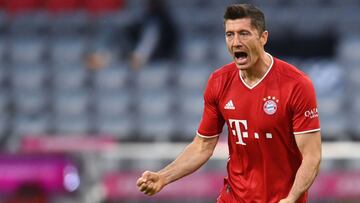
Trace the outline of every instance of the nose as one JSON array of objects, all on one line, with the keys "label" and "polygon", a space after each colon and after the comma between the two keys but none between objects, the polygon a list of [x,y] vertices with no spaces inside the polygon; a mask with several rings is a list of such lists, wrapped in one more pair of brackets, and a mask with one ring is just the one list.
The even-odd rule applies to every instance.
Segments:
[{"label": "nose", "polygon": [[242,41],[241,43],[240,35],[236,33],[234,35],[233,46],[240,47],[238,46],[242,46]]}]

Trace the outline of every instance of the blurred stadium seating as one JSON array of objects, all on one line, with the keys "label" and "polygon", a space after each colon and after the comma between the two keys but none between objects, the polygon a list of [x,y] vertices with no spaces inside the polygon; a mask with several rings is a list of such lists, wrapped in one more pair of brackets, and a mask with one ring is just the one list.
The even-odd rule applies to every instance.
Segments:
[{"label": "blurred stadium seating", "polygon": [[[137,14],[142,12],[144,0],[0,0],[0,142],[4,153],[21,151],[21,139],[45,135],[49,137],[78,135],[111,137],[124,146],[128,143],[138,143],[137,147],[141,147],[143,143],[152,151],[151,144],[157,142],[170,144],[180,142],[188,142],[192,140],[202,113],[202,93],[209,74],[221,65],[230,62],[225,46],[223,36],[222,17],[224,9],[229,3],[240,1],[168,0],[167,2],[180,33],[179,57],[175,60],[157,61],[149,63],[139,71],[134,71],[129,68],[123,54],[115,53],[109,48],[113,59],[107,67],[96,71],[86,67],[85,56],[87,51],[98,48],[104,38],[111,32],[124,29],[135,22]],[[319,0],[293,1],[275,0],[271,1],[247,0],[263,9],[267,18],[270,40],[266,48],[275,56],[287,60],[300,68],[312,78],[317,93],[321,120],[323,140],[330,143],[360,141],[360,11],[360,2],[356,0]],[[86,185],[80,185],[80,191],[74,195],[54,197],[54,202],[59,203],[82,202],[86,203],[109,202],[100,191],[101,180],[106,179],[112,171],[147,169],[146,165],[156,170],[170,159],[171,155],[164,158],[150,159],[150,165],[140,157],[110,155],[108,150],[103,153],[95,152],[89,154],[76,152],[66,154],[79,160],[80,174]],[[326,159],[324,165],[325,171],[340,170],[359,170],[360,157],[347,159],[345,155],[341,159],[345,164],[339,168],[338,160]],[[211,160],[205,171],[214,170],[214,165],[223,164],[225,169],[224,160]],[[322,192],[318,199],[314,198],[311,202],[338,202],[335,200],[326,200]],[[186,200],[185,202],[211,202],[211,200]],[[142,202],[125,198],[120,202]],[[118,152],[111,147],[112,154]],[[360,154],[359,148],[353,153]],[[144,198],[145,202],[154,202]],[[155,202],[167,202],[161,199]]]}]

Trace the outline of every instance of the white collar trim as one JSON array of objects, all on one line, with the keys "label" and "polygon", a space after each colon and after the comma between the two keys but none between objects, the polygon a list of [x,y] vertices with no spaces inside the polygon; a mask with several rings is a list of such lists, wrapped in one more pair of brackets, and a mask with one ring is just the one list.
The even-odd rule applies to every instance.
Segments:
[{"label": "white collar trim", "polygon": [[272,68],[273,66],[274,60],[272,56],[268,53],[266,53],[270,58],[271,59],[271,63],[270,66],[267,71],[261,79],[256,83],[252,86],[250,86],[246,83],[245,82],[241,76],[241,72],[239,70],[239,76],[242,82],[247,88],[252,89],[256,87],[268,74]]}]

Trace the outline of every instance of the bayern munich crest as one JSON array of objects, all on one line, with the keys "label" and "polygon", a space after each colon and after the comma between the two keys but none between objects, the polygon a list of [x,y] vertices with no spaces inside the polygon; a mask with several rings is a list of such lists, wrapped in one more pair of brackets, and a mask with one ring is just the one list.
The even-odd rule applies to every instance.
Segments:
[{"label": "bayern munich crest", "polygon": [[264,103],[263,108],[264,112],[269,115],[272,115],[276,113],[278,106],[277,108],[277,103],[280,101],[274,97],[269,96],[263,99]]}]

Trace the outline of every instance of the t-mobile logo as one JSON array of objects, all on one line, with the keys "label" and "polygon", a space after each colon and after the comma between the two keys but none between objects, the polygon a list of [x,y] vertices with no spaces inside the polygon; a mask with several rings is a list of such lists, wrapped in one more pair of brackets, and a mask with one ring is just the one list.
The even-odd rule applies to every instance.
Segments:
[{"label": "t-mobile logo", "polygon": [[[247,122],[246,120],[242,120],[230,119],[229,120],[230,129],[229,129],[234,136],[237,136],[238,140],[236,143],[236,144],[245,145],[247,144],[243,141],[243,138],[248,138],[249,136],[247,131],[248,129]],[[272,138],[272,134],[270,133],[266,133],[265,136],[267,139],[271,139]],[[259,139],[259,134],[255,132],[254,134],[254,138],[257,139]],[[243,132],[241,131],[241,127],[242,125],[245,131]]]}]

